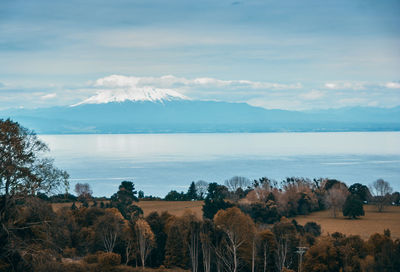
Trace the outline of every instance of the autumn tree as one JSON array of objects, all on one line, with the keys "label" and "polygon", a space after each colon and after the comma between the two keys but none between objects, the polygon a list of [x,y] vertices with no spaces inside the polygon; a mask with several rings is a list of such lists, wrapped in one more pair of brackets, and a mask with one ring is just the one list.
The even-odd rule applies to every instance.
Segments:
[{"label": "autumn tree", "polygon": [[[0,264],[2,258],[7,263],[12,263],[13,267],[18,267],[22,263],[28,264],[31,262],[27,258],[28,254],[25,242],[21,243],[17,241],[24,241],[23,233],[30,232],[35,228],[44,228],[47,223],[44,219],[36,216],[35,221],[27,222],[23,224],[20,217],[27,199],[35,196],[39,193],[55,193],[68,188],[68,174],[54,166],[52,159],[45,157],[45,155],[49,150],[46,144],[39,139],[34,132],[23,127],[19,124],[8,119],[6,120],[0,119],[0,245]],[[18,268],[22,271],[26,268]]]},{"label": "autumn tree", "polygon": [[117,210],[114,208],[107,211],[105,215],[99,217],[95,225],[96,234],[98,235],[102,242],[106,252],[113,252],[115,246],[118,238],[121,234],[123,227],[124,221],[123,223],[123,218]]},{"label": "autumn tree", "polygon": [[226,210],[221,210],[214,216],[214,220],[216,227],[220,229],[225,233],[226,237],[226,249],[230,254],[230,258],[224,258],[225,264],[227,268],[234,272],[238,271],[239,267],[240,258],[239,253],[239,249],[246,243],[251,243],[255,231],[255,227],[254,223],[249,216],[240,211],[237,207],[233,207]]},{"label": "autumn tree", "polygon": [[349,193],[347,188],[344,184],[340,183],[336,183],[327,191],[326,195],[325,200],[327,207],[331,209],[332,211],[333,216],[336,218],[338,210],[339,211],[341,211]]},{"label": "autumn tree", "polygon": [[285,268],[288,268],[294,264],[296,260],[294,255],[299,242],[297,238],[297,234],[295,225],[293,225],[287,218],[282,218],[280,222],[274,224],[272,231],[274,233],[276,242],[276,258],[277,256],[276,265],[279,271]]},{"label": "autumn tree", "polygon": [[375,234],[371,235],[367,242],[368,247],[370,250],[370,254],[374,259],[372,266],[372,271],[398,271],[400,264],[400,242],[398,239],[394,241],[387,235],[375,233]]},{"label": "autumn tree", "polygon": [[200,229],[201,225],[200,221],[193,212],[189,211],[185,211],[183,215],[178,221],[180,225],[182,234],[185,238],[185,243],[187,246],[189,253],[191,263],[192,267],[192,272],[197,272],[198,270],[199,261],[200,241]]},{"label": "autumn tree", "polygon": [[266,229],[259,232],[258,235],[260,242],[260,248],[262,259],[262,271],[264,272],[271,271],[275,271],[274,268],[276,260],[275,259],[276,246],[276,242],[274,234],[270,231],[270,230]]},{"label": "autumn tree", "polygon": [[373,196],[373,200],[378,209],[379,212],[383,212],[384,206],[389,204],[391,199],[391,195],[390,195],[393,190],[389,183],[388,182],[383,180],[384,179],[379,179],[372,183],[370,187],[370,191]]},{"label": "autumn tree", "polygon": [[361,236],[351,235],[350,236],[339,238],[334,242],[337,247],[340,254],[340,264],[343,268],[343,271],[347,272],[358,271],[363,271],[361,268],[362,259],[366,257],[368,253],[368,248],[364,240],[359,237]]},{"label": "autumn tree", "polygon": [[0,119],[0,192],[2,196],[1,211],[1,222],[7,220],[9,208],[17,200],[29,195],[35,195],[39,192],[50,193],[62,188],[68,189],[68,174],[64,171],[58,169],[53,166],[53,160],[49,158],[43,157],[44,153],[49,151],[47,145],[40,140],[33,131],[27,129],[14,122],[9,119],[5,120]]},{"label": "autumn tree", "polygon": [[200,237],[201,245],[203,260],[203,268],[204,272],[210,272],[211,270],[211,266],[212,244],[212,235],[214,232],[214,225],[211,219],[204,219],[202,222],[200,232]]},{"label": "autumn tree", "polygon": [[135,223],[135,231],[138,245],[139,253],[143,271],[145,266],[145,262],[151,250],[153,249],[155,241],[154,233],[152,231],[148,223],[143,219],[138,219]]},{"label": "autumn tree", "polygon": [[282,191],[277,194],[277,199],[279,206],[279,208],[284,215],[289,217],[294,216],[298,214],[307,214],[313,211],[318,209],[318,199],[314,191],[314,184],[310,180],[302,178],[294,177],[286,178],[286,180],[282,181],[281,188],[282,186]]},{"label": "autumn tree", "polygon": [[122,230],[121,237],[124,242],[125,254],[125,265],[129,265],[127,264],[133,259],[134,253],[136,249],[136,237],[134,232],[134,228],[131,223],[126,223],[125,225],[124,223]]},{"label": "autumn tree", "polygon": [[339,271],[340,267],[340,258],[338,249],[335,246],[332,238],[328,237],[321,240],[316,244],[308,249],[304,257],[304,261],[303,265],[304,271],[326,272],[333,271]]}]

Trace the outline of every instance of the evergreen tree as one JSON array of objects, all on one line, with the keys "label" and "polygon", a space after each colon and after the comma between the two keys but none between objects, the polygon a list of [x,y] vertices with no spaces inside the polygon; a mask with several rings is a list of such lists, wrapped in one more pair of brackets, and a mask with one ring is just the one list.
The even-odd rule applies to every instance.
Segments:
[{"label": "evergreen tree", "polygon": [[140,199],[144,198],[144,193],[141,189],[138,193],[138,198]]},{"label": "evergreen tree", "polygon": [[190,200],[197,200],[198,198],[196,186],[194,182],[192,182],[188,190],[187,195],[187,199]]},{"label": "evergreen tree", "polygon": [[349,195],[347,198],[345,203],[343,207],[343,215],[354,219],[358,216],[364,216],[363,202],[360,199],[357,195]]},{"label": "evergreen tree", "polygon": [[218,185],[217,183],[210,183],[208,189],[208,193],[206,198],[202,209],[203,211],[203,216],[204,218],[213,219],[214,215],[220,210],[229,208],[233,206],[231,203],[224,201],[225,196],[227,195],[228,191],[226,187],[222,185]]},{"label": "evergreen tree", "polygon": [[71,210],[76,210],[77,208],[76,204],[75,203],[74,201],[71,207]]},{"label": "evergreen tree", "polygon": [[175,267],[175,266],[183,268],[187,268],[189,261],[186,252],[187,249],[184,243],[182,234],[180,231],[178,226],[175,224],[170,227],[165,248],[165,259],[164,263],[166,267]]},{"label": "evergreen tree", "polygon": [[148,260],[148,265],[152,267],[158,267],[163,264],[165,256],[165,247],[167,238],[167,234],[164,232],[166,221],[156,212],[151,212],[146,218],[146,220],[149,224],[155,236],[155,247],[150,253]]},{"label": "evergreen tree", "polygon": [[369,199],[371,195],[369,190],[368,187],[359,183],[355,183],[349,187],[349,192],[354,195],[356,195],[360,198],[359,199],[363,201],[367,201]]},{"label": "evergreen tree", "polygon": [[133,202],[138,202],[138,198],[136,196],[137,192],[135,191],[133,182],[127,181],[123,181],[119,187],[119,191],[113,195],[112,194],[111,201],[111,206],[116,208],[120,211],[124,218],[128,220],[133,221],[140,215],[144,213],[139,206],[133,204]]}]

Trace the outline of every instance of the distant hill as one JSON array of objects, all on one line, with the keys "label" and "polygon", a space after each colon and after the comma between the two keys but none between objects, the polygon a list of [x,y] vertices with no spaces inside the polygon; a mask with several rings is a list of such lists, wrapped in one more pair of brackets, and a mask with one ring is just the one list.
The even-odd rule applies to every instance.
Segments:
[{"label": "distant hill", "polygon": [[171,100],[110,102],[98,104],[88,104],[84,103],[72,106],[31,109],[17,109],[0,111],[0,118],[11,118],[25,126],[34,129],[37,133],[46,134],[120,133],[173,133],[230,132],[270,132],[297,131],[301,132],[316,131],[400,131],[400,107],[388,109],[363,107],[305,111],[267,110],[263,108],[251,106],[245,103],[233,103],[209,101],[199,101],[183,99],[169,99]]}]

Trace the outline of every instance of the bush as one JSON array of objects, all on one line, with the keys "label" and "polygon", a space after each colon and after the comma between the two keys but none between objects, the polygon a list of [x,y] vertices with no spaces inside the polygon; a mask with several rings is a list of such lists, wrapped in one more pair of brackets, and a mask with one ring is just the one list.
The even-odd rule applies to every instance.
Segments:
[{"label": "bush", "polygon": [[307,222],[304,226],[304,231],[316,237],[321,235],[321,226],[319,225],[315,222]]},{"label": "bush", "polygon": [[119,254],[110,252],[106,252],[98,255],[98,262],[103,266],[116,266],[120,264],[121,262],[121,257]]},{"label": "bush", "polygon": [[63,252],[63,257],[70,258],[72,258],[76,256],[76,248],[68,248],[68,247],[64,249]]},{"label": "bush", "polygon": [[40,264],[35,266],[34,269],[35,272],[49,272],[47,271],[56,272],[85,272],[92,271],[92,269],[85,264],[79,263],[64,263],[52,262],[48,262],[46,263]]},{"label": "bush", "polygon": [[84,262],[88,263],[89,264],[97,263],[98,261],[98,256],[95,254],[89,254],[87,255],[83,258]]}]

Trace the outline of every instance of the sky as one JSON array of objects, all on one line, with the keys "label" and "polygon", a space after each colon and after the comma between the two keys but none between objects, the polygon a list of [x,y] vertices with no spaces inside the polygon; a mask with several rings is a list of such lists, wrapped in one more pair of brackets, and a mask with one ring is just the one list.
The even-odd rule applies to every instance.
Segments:
[{"label": "sky", "polygon": [[70,0],[66,1],[50,0],[0,0],[0,109],[15,108],[49,107],[59,105],[72,105],[103,93],[125,90],[129,92],[146,89],[176,92],[191,99],[243,102],[259,107],[301,110],[358,106],[394,107],[400,105],[400,0],[377,1],[373,0],[302,1],[250,0],[241,1],[211,0],[194,1],[188,0]]}]

